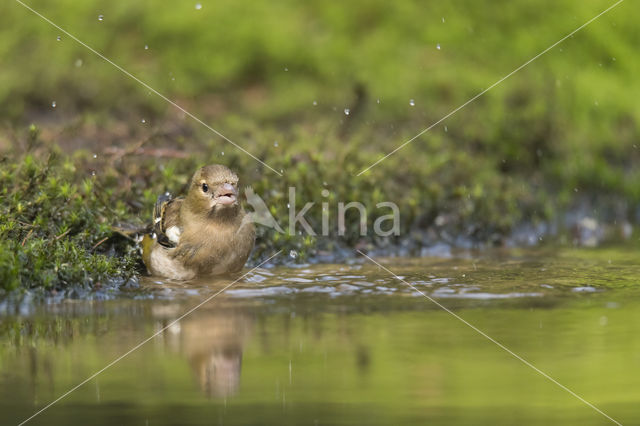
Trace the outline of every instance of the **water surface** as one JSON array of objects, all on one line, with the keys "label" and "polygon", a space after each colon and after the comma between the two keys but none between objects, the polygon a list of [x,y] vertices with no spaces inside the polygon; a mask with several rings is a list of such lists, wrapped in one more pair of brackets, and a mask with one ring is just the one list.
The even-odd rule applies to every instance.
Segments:
[{"label": "water surface", "polygon": [[[36,417],[28,424],[276,424],[470,424],[567,424],[598,425],[612,422],[544,377],[382,269],[360,258],[343,265],[308,265],[259,269]],[[402,278],[623,424],[640,424],[640,274],[635,251],[624,249],[505,251],[454,254],[449,258],[383,258],[378,260]],[[0,424],[17,424],[228,284],[229,280],[174,284],[145,278],[141,289],[126,291],[109,298],[49,300],[45,303],[0,301]]]}]

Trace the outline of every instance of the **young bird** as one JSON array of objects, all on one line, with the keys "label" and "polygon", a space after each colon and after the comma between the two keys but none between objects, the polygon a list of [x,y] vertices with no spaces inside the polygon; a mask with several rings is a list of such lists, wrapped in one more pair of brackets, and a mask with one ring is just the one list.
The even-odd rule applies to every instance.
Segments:
[{"label": "young bird", "polygon": [[150,274],[181,280],[238,272],[242,269],[254,245],[255,229],[251,221],[243,220],[246,214],[238,202],[238,176],[224,165],[210,165],[201,168],[193,175],[186,197],[172,198],[168,194],[158,197],[153,214],[153,230],[151,235],[145,235],[142,245],[143,249],[143,260]]}]

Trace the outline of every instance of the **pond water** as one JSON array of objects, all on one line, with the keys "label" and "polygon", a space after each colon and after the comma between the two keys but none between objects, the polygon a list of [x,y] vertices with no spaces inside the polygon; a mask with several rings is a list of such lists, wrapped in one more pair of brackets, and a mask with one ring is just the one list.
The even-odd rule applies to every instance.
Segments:
[{"label": "pond water", "polygon": [[[615,248],[586,250],[488,251],[480,253],[454,253],[448,258],[384,258],[376,259],[416,289],[412,288],[362,257],[341,265],[308,265],[259,269],[175,324],[163,329],[189,309],[229,284],[230,280],[184,284],[144,279],[141,289],[126,291],[108,299],[0,302],[0,424],[18,424],[155,333],[155,337],[31,420],[28,424],[128,424],[147,425],[170,424],[304,424],[315,425],[340,424],[467,424],[471,425],[522,424],[613,424],[609,419],[558,385],[565,386],[621,424],[640,424],[640,269],[636,249]],[[556,384],[460,320],[464,320],[553,378]],[[452,311],[446,312],[429,298]]]}]

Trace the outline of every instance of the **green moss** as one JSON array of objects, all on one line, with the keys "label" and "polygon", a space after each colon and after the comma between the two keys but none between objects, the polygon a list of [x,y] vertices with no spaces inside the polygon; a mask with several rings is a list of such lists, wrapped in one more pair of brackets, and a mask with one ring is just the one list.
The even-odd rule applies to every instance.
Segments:
[{"label": "green moss", "polygon": [[41,161],[33,153],[10,159],[5,158],[0,165],[0,253],[0,286],[5,289],[44,287],[50,289],[59,289],[72,284],[96,286],[107,284],[116,280],[125,281],[135,275],[136,257],[132,248],[107,240],[114,235],[110,225],[118,215],[92,188],[91,179],[79,182],[75,165],[70,160],[52,151]]}]

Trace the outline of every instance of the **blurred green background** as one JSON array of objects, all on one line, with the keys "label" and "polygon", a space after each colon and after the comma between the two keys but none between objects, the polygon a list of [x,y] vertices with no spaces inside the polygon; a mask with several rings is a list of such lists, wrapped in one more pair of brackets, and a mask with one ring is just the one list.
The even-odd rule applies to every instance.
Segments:
[{"label": "blurred green background", "polygon": [[[51,2],[32,0],[28,5],[284,174],[280,177],[214,134],[15,1],[0,5],[0,149],[5,153],[4,174],[15,177],[27,152],[43,165],[50,151],[61,151],[79,194],[85,178],[98,184],[110,208],[100,214],[106,222],[146,220],[157,194],[167,189],[177,193],[198,164],[220,161],[238,170],[243,181],[264,198],[283,226],[287,226],[287,187],[297,186],[299,207],[310,201],[322,202],[321,189],[331,190],[330,202],[358,200],[371,207],[369,225],[382,213],[372,206],[381,201],[394,201],[401,207],[402,237],[390,241],[357,236],[357,217],[349,218],[347,238],[322,242],[323,251],[363,244],[382,246],[410,240],[419,246],[437,241],[502,244],[522,225],[537,229],[524,240],[536,241],[551,234],[580,243],[565,219],[567,214],[587,215],[614,227],[605,235],[630,235],[618,226],[637,223],[640,217],[638,103],[638,47],[637,2],[624,2],[362,176],[356,174],[614,3],[601,0],[571,1],[377,1],[223,1]],[[296,249],[303,257],[316,254],[320,244],[314,238],[275,234],[261,229],[257,256],[273,248]],[[5,205],[29,193],[6,177]],[[69,223],[56,221],[48,235],[60,235]],[[317,207],[307,217],[318,228],[322,212]],[[23,229],[7,235],[20,242],[29,230]],[[44,210],[35,209],[23,222],[30,223]],[[6,215],[17,214],[15,205],[5,209]],[[46,173],[58,173],[53,163]]]}]

